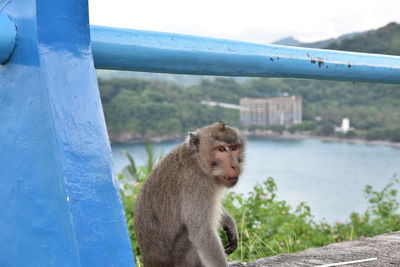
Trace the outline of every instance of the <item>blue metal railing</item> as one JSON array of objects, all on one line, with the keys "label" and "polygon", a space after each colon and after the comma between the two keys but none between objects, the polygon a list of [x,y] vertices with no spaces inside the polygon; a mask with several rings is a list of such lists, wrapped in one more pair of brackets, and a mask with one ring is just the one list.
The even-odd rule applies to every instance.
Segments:
[{"label": "blue metal railing", "polygon": [[400,57],[374,54],[345,52],[340,51],[258,44],[178,34],[136,30],[112,28],[100,26],[91,26],[91,36],[95,68],[185,74],[235,76],[306,78],[321,79],[390,83],[400,83]]},{"label": "blue metal railing", "polygon": [[[99,26],[91,26],[91,36],[95,68],[106,69],[201,75],[241,76],[256,77],[282,77],[338,80],[389,83],[400,83],[400,57],[374,54],[346,52],[341,51],[257,44],[228,40],[170,33],[114,28]],[[15,27],[4,13],[0,18],[0,64],[10,57],[15,41]]]}]

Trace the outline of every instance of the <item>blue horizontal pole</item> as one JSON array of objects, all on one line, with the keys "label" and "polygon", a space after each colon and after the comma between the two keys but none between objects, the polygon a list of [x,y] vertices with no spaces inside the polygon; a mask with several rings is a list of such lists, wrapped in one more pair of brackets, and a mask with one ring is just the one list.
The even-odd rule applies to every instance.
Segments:
[{"label": "blue horizontal pole", "polygon": [[372,82],[391,83],[400,83],[400,57],[374,54],[345,52],[340,51],[258,44],[170,33],[114,28],[99,26],[91,26],[91,33],[92,47],[95,67],[99,69],[130,70],[135,71],[186,74],[201,75],[237,76],[260,77],[280,77],[303,78]]},{"label": "blue horizontal pole", "polygon": [[14,49],[16,36],[16,29],[15,25],[6,14],[1,14],[0,12],[0,64],[2,64],[6,62],[10,57]]}]

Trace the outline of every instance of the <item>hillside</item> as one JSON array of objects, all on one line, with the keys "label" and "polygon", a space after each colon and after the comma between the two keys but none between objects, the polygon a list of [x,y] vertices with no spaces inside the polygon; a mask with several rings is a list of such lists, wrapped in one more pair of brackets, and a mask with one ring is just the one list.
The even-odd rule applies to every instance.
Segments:
[{"label": "hillside", "polygon": [[275,44],[290,46],[295,46],[313,48],[324,48],[333,44],[340,44],[343,40],[357,36],[363,34],[363,32],[358,33],[358,32],[354,33],[351,33],[342,35],[337,38],[332,38],[325,40],[315,42],[305,43],[301,42],[298,40],[292,37],[287,37],[274,42],[272,43]]},{"label": "hillside", "polygon": [[[165,136],[177,136],[201,126],[221,119],[229,124],[238,125],[239,111],[201,105],[200,100],[211,100],[238,104],[240,97],[259,96],[275,96],[285,92],[291,95],[297,95],[303,97],[303,117],[304,123],[293,128],[292,131],[308,130],[318,135],[333,135],[333,125],[339,125],[342,118],[348,117],[356,131],[351,135],[369,139],[389,139],[393,141],[400,141],[400,86],[390,85],[324,81],[286,79],[251,79],[243,83],[239,83],[230,78],[218,78],[212,81],[204,79],[199,85],[186,87],[171,83],[141,80],[137,79],[122,79],[100,80],[99,82],[105,115],[108,127],[112,140],[124,141],[120,136],[130,136],[128,140]],[[316,116],[323,119],[315,121]]]},{"label": "hillside", "polygon": [[340,37],[309,43],[304,43],[292,37],[286,37],[273,43],[276,44],[291,46],[295,46],[313,48],[319,48],[339,50],[348,51],[373,53],[393,55],[400,55],[400,24],[392,22],[385,26],[378,29],[365,32],[351,33],[339,36]]},{"label": "hillside", "polygon": [[369,31],[351,38],[345,39],[340,42],[336,42],[331,44],[326,47],[328,49],[343,50],[347,51],[362,52],[383,54],[394,55],[400,55],[400,24],[394,23],[390,23],[384,27],[374,30]]}]

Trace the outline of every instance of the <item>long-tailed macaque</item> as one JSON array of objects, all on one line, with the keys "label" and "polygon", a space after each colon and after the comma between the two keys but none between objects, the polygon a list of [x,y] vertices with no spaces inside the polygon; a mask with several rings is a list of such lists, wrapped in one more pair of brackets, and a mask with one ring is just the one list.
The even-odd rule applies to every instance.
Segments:
[{"label": "long-tailed macaque", "polygon": [[[187,141],[177,147],[162,159],[152,172],[142,188],[137,201],[134,220],[136,233],[145,267],[224,267],[228,265],[225,253],[230,254],[237,248],[238,240],[237,228],[233,219],[222,207],[221,202],[226,188],[233,187],[238,181],[242,168],[242,163],[244,158],[245,140],[239,131],[227,126],[221,121],[199,129],[189,135]],[[217,233],[217,227],[222,226],[227,235],[229,243],[225,250]]]}]

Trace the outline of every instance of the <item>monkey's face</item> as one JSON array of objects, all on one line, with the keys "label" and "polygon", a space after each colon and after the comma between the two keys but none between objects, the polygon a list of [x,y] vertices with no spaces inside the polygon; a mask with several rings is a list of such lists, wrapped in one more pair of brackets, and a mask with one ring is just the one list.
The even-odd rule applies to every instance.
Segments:
[{"label": "monkey's face", "polygon": [[240,144],[234,143],[224,143],[218,142],[212,146],[213,154],[213,159],[210,164],[212,168],[212,173],[217,180],[217,182],[227,187],[231,187],[235,185],[238,181],[242,168],[241,164],[242,162],[242,148]]},{"label": "monkey's face", "polygon": [[245,141],[239,131],[226,125],[221,122],[219,122],[199,129],[195,132],[189,134],[189,147],[197,157],[199,165],[203,171],[217,181],[217,183],[221,184],[227,187],[232,187],[237,183],[242,169],[242,165],[244,154]]}]

